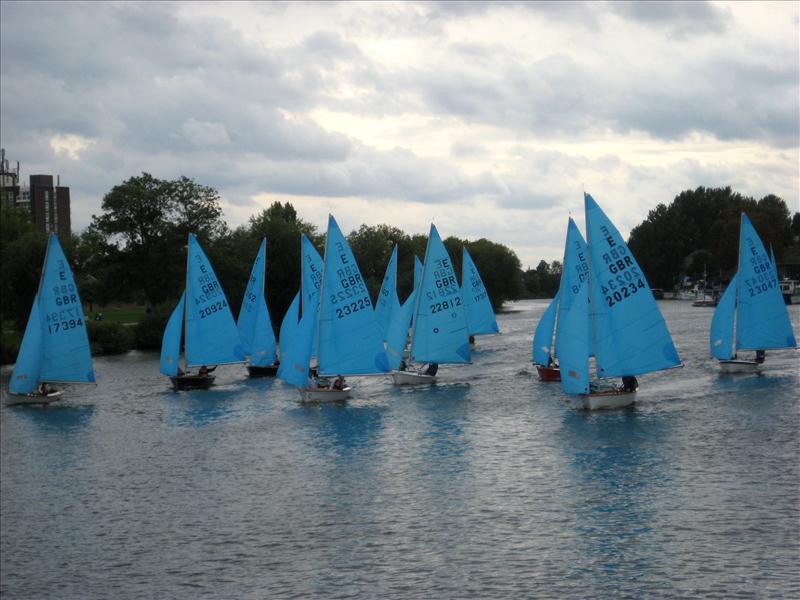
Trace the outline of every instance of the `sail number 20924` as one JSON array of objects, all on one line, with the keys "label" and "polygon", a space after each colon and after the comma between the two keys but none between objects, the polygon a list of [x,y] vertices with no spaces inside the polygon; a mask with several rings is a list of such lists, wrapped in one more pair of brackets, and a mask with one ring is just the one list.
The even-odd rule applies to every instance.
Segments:
[{"label": "sail number 20924", "polygon": [[222,300],[214,303],[206,307],[201,308],[199,311],[200,318],[203,319],[210,316],[228,306],[226,301]]}]

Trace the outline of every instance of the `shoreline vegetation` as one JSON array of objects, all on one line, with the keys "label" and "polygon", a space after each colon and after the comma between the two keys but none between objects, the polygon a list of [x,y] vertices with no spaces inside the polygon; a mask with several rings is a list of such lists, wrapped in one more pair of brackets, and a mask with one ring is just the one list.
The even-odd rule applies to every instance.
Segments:
[{"label": "shoreline vegetation", "polygon": [[[279,324],[300,284],[300,235],[305,233],[318,249],[324,247],[324,233],[299,217],[292,203],[273,202],[243,225],[232,229],[223,221],[219,193],[184,177],[168,182],[144,173],[112,188],[103,198],[100,215],[94,215],[88,228],[60,240],[75,275],[84,308],[93,353],[116,354],[132,349],[159,350],[164,326],[183,288],[188,233],[194,233],[206,249],[234,313],[238,315],[251,263],[263,238],[267,238],[266,297],[273,324]],[[783,200],[771,194],[757,201],[726,188],[699,188],[680,193],[669,206],[659,203],[642,223],[632,229],[628,242],[653,288],[676,290],[688,281],[724,287],[736,268],[739,214],[745,211],[774,252],[780,276],[800,279],[800,212],[791,213]],[[2,325],[0,363],[14,362],[40,278],[39,269],[30,266],[42,264],[47,236],[32,224],[28,213],[0,202],[0,321]],[[524,268],[513,249],[487,239],[467,240],[450,236],[444,242],[457,274],[461,272],[462,248],[467,247],[482,278],[495,312],[504,311],[503,304],[508,300],[553,298],[559,286],[562,262],[541,260],[535,268]],[[423,257],[428,235],[406,233],[392,225],[362,225],[347,236],[372,298],[376,299],[394,246],[398,249],[397,293],[404,299],[413,286],[414,256]]]}]

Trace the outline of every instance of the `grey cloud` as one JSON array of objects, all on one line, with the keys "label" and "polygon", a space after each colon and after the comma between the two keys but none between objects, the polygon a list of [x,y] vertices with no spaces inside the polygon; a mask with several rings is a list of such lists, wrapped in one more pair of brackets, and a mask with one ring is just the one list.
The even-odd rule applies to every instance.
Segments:
[{"label": "grey cloud", "polygon": [[676,38],[681,38],[693,34],[714,32],[719,33],[725,30],[729,23],[729,14],[725,9],[706,1],[692,0],[694,1],[650,1],[610,2],[606,4],[609,10],[624,18],[644,25],[667,29]]}]

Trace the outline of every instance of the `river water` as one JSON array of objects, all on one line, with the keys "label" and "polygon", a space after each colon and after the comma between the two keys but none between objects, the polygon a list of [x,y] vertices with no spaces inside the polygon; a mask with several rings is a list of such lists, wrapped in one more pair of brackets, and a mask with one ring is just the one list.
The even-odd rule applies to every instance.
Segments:
[{"label": "river water", "polygon": [[[97,387],[71,387],[67,401],[47,408],[2,406],[0,413],[0,593],[5,598],[146,598],[389,597],[397,598],[494,597],[589,598],[622,597],[800,597],[800,355],[797,351],[769,352],[763,375],[722,376],[707,351],[711,310],[676,301],[660,303],[685,367],[641,377],[636,408],[596,413],[582,413],[567,406],[558,384],[540,384],[529,361],[532,331],[546,305],[545,301],[513,303],[498,319],[503,334],[479,337],[471,366],[441,366],[439,386],[413,389],[393,388],[385,377],[356,379],[356,397],[343,405],[301,406],[296,391],[276,380],[247,380],[240,365],[218,368],[218,385],[208,392],[174,393],[159,372],[155,353],[96,358]],[[799,305],[789,308],[798,335]]]}]

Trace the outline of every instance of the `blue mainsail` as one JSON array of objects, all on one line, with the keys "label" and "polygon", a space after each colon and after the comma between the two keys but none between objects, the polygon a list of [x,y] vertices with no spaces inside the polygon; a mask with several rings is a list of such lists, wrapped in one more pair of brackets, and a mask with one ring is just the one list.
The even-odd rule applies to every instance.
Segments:
[{"label": "blue mainsail", "polygon": [[397,282],[397,246],[395,245],[390,258],[377,299],[375,307],[375,317],[383,333],[385,339],[393,313],[399,310],[400,306],[396,288]]},{"label": "blue mainsail", "polygon": [[304,313],[299,323],[295,320],[298,315],[300,302],[299,295],[296,296],[285,317],[281,329],[281,361],[276,376],[288,384],[303,388],[308,386],[309,380],[309,364],[311,359],[313,338],[317,323],[317,313],[313,311]]},{"label": "blue mainsail", "polygon": [[[310,312],[319,312],[320,291],[322,283],[323,269],[323,260],[316,248],[305,234],[301,234],[301,309],[303,314]],[[316,355],[318,344],[318,328],[315,328],[313,334],[312,355]]]},{"label": "blue mainsail", "polygon": [[30,393],[42,382],[78,382],[87,383],[95,381],[90,347],[84,318],[83,307],[71,269],[55,234],[50,233],[39,288],[31,310],[18,357],[9,385],[9,391],[13,393]]},{"label": "blue mainsail", "polygon": [[301,292],[298,292],[293,299],[281,323],[279,334],[279,347],[282,360],[291,344],[298,326],[300,314]]},{"label": "blue mainsail", "polygon": [[399,310],[394,313],[389,325],[386,338],[386,352],[390,369],[394,370],[398,368],[403,357],[409,334],[409,325],[411,322],[416,304],[417,290],[413,290]]},{"label": "blue mainsail", "polygon": [[430,230],[421,280],[418,294],[413,326],[411,356],[416,362],[455,363],[468,363],[470,359],[466,310],[450,257],[433,223]]},{"label": "blue mainsail", "polygon": [[413,290],[417,290],[422,279],[423,265],[419,258],[416,255],[414,258],[414,269],[413,286]]},{"label": "blue mainsail", "polygon": [[466,306],[466,310],[469,334],[473,335],[498,333],[499,329],[488,294],[478,271],[467,248],[463,246],[462,267],[462,296]]},{"label": "blue mainsail", "polygon": [[319,296],[322,283],[323,269],[323,260],[319,253],[310,240],[305,234],[301,234],[301,278],[302,300],[302,312],[317,312],[319,305]]},{"label": "blue mainsail", "polygon": [[266,239],[263,239],[252,268],[251,273],[241,306],[237,326],[239,334],[245,353],[251,355],[250,364],[256,366],[265,366],[274,364],[276,356],[276,347],[274,334],[264,294],[266,251]]},{"label": "blue mainsail", "polygon": [[616,228],[589,194],[585,194],[586,223],[591,277],[590,291],[596,359],[599,377],[635,375],[680,366],[680,360],[667,327],[643,272]]},{"label": "blue mainsail", "polygon": [[351,250],[332,214],[328,222],[320,306],[318,359],[320,375],[350,375],[383,373],[388,371],[388,364],[383,342],[383,333],[377,321],[367,288]]},{"label": "blue mainsail", "polygon": [[186,306],[186,352],[186,367],[205,365],[215,365],[240,362],[244,360],[245,354],[227,299],[210,263],[193,234],[190,233],[187,267]]},{"label": "blue mainsail", "polygon": [[532,352],[532,361],[537,364],[547,366],[553,353],[553,337],[558,307],[559,295],[557,293],[548,306],[542,315],[538,323],[534,334]]},{"label": "blue mainsail", "polygon": [[72,272],[55,234],[50,233],[45,265],[38,294],[43,337],[43,351],[41,380],[51,382],[95,382],[89,339],[84,319],[83,307]]},{"label": "blue mainsail", "polygon": [[738,274],[735,274],[719,301],[713,315],[710,330],[710,350],[713,357],[722,360],[731,360],[735,351],[733,345],[737,290],[738,286]]},{"label": "blue mainsail", "polygon": [[162,341],[160,360],[160,372],[165,375],[172,377],[176,376],[178,371],[179,365],[180,345],[184,319],[185,305],[185,290],[181,296],[179,301],[172,313],[165,328]]},{"label": "blue mainsail", "polygon": [[562,273],[558,295],[558,325],[555,341],[555,345],[561,371],[562,389],[569,394],[585,394],[589,392],[589,356],[592,345],[591,338],[589,299],[589,276],[586,245],[583,238],[574,221],[570,218],[568,224]]},{"label": "blue mainsail", "polygon": [[738,281],[738,312],[736,330],[736,349],[748,350],[790,348],[796,347],[796,341],[781,292],[775,269],[759,237],[746,214],[742,213],[740,232]]}]

